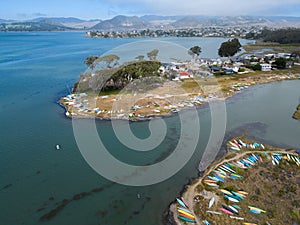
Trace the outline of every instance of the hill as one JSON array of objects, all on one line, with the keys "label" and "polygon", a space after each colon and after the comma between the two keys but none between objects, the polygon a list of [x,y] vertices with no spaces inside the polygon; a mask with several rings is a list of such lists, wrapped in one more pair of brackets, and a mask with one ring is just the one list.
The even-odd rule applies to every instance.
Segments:
[{"label": "hill", "polygon": [[0,31],[62,31],[71,30],[73,29],[62,25],[50,23],[46,23],[45,21],[43,22],[25,22],[7,23],[1,23],[0,26]]},{"label": "hill", "polygon": [[124,16],[120,15],[108,20],[105,20],[99,23],[92,27],[92,29],[97,30],[120,30],[139,29],[144,29],[150,26],[150,23],[144,19],[141,18],[136,16],[130,16],[132,17]]}]

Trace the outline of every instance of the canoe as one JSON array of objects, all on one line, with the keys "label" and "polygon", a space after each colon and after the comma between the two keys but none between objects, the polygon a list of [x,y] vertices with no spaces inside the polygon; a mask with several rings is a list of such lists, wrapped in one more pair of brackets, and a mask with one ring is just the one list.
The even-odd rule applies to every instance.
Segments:
[{"label": "canoe", "polygon": [[220,212],[221,211],[229,215],[233,215],[233,213],[223,208],[220,208]]},{"label": "canoe", "polygon": [[240,190],[236,192],[243,195],[249,195],[247,194],[249,193],[244,191]]},{"label": "canoe", "polygon": [[223,167],[227,169],[232,173],[237,173],[229,167],[230,166],[222,165]]},{"label": "canoe", "polygon": [[184,211],[180,209],[178,209],[178,212],[185,215],[189,217],[194,217],[192,218],[196,217],[194,215]]},{"label": "canoe", "polygon": [[261,211],[256,210],[252,209],[248,210],[252,213],[257,214],[261,214]]},{"label": "canoe", "polygon": [[195,220],[195,217],[193,217],[180,213],[179,216],[193,220]]},{"label": "canoe", "polygon": [[225,180],[217,175],[215,174],[214,173],[214,177],[218,179],[220,182],[224,182]]},{"label": "canoe", "polygon": [[264,214],[266,211],[256,207],[250,206],[248,206],[248,208],[252,209],[263,212]]},{"label": "canoe", "polygon": [[203,221],[205,222],[205,225],[210,225],[210,224],[207,220]]},{"label": "canoe", "polygon": [[181,200],[177,198],[176,199],[177,201],[182,207],[187,208],[187,207],[182,200]]},{"label": "canoe", "polygon": [[218,187],[220,186],[214,183],[203,182],[207,185],[213,187]]},{"label": "canoe", "polygon": [[250,223],[244,222],[243,225],[258,225],[254,223]]},{"label": "canoe", "polygon": [[240,148],[234,147],[230,147],[230,150],[236,151],[240,151]]},{"label": "canoe", "polygon": [[179,207],[176,209],[181,210],[182,210],[188,213],[193,214],[192,212],[185,208]]},{"label": "canoe", "polygon": [[234,207],[229,205],[228,207],[236,214],[239,214],[238,210]]},{"label": "canoe", "polygon": [[202,181],[204,182],[209,183],[217,183],[217,181],[211,180],[205,179],[207,180]]},{"label": "canoe", "polygon": [[238,213],[236,209],[232,210],[229,206],[222,205],[222,209],[223,208],[235,214],[239,214]]},{"label": "canoe", "polygon": [[216,198],[212,197],[209,202],[208,208],[211,208],[213,205],[215,201],[215,199]]},{"label": "canoe", "polygon": [[240,201],[236,199],[227,195],[223,196],[229,200],[229,201],[237,203]]},{"label": "canoe", "polygon": [[189,206],[186,202],[182,196],[181,198],[182,202],[187,206],[188,209],[189,207]]},{"label": "canoe", "polygon": [[242,199],[244,199],[245,195],[244,197],[242,194],[232,191],[233,194],[241,198]]},{"label": "canoe", "polygon": [[225,176],[228,174],[223,170],[219,168],[216,170]]},{"label": "canoe", "polygon": [[205,212],[209,213],[219,215],[223,214],[221,212],[211,211],[209,210]]},{"label": "canoe", "polygon": [[180,220],[192,223],[196,223],[196,221],[192,219],[187,218],[179,216],[178,215],[178,219],[180,219]]},{"label": "canoe", "polygon": [[226,179],[226,176],[217,171],[213,173],[220,177],[224,179],[225,177]]},{"label": "canoe", "polygon": [[233,216],[229,216],[230,218],[240,220],[244,220],[244,218],[240,217]]},{"label": "canoe", "polygon": [[223,194],[227,194],[231,195],[232,193],[224,189],[220,189],[220,190]]},{"label": "canoe", "polygon": [[233,205],[233,207],[237,209],[241,209],[241,207],[237,205]]},{"label": "canoe", "polygon": [[207,178],[218,182],[220,180],[218,178],[210,176],[207,177]]}]

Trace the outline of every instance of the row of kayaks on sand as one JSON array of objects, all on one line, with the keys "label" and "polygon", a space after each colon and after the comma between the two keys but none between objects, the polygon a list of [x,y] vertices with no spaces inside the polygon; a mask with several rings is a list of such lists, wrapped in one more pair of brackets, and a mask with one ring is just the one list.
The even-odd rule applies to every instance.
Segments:
[{"label": "row of kayaks on sand", "polygon": [[280,161],[283,160],[283,159],[288,161],[289,162],[294,162],[299,168],[300,164],[300,160],[299,157],[291,154],[274,153],[271,156],[273,166],[274,165],[279,165]]},{"label": "row of kayaks on sand", "polygon": [[233,139],[235,140],[230,141],[229,140],[227,145],[229,150],[238,151],[239,151],[243,148],[250,149],[265,149],[265,146],[262,144],[255,142],[249,144],[244,142],[241,140],[237,140]]},{"label": "row of kayaks on sand", "polygon": [[[278,153],[274,152],[268,153],[264,151],[265,147],[264,145],[256,142],[249,144],[239,140],[233,140],[227,143],[231,149],[231,150],[238,151],[244,148],[256,149],[255,152],[246,153],[246,155],[241,159],[233,159],[214,168],[209,175],[204,178],[202,182],[208,186],[218,188],[229,179],[239,180],[245,178],[240,174],[241,169],[248,169],[253,167],[259,163],[261,163],[267,159],[271,159],[274,165],[278,165],[282,160],[286,160],[300,166],[300,157],[293,153]],[[239,215],[241,211],[247,209],[239,207],[239,203],[247,197],[248,193],[244,190],[226,189],[217,189],[222,193],[226,203],[220,204],[215,212],[211,209],[215,203],[215,197],[210,198],[206,213],[218,215],[227,214],[232,220],[240,220],[245,225],[255,225],[257,224],[244,221],[246,219],[240,216]],[[195,216],[186,203],[183,198],[176,198],[179,205],[177,208],[178,216],[179,220],[189,223],[198,223]],[[266,213],[266,211],[255,206],[248,206],[249,212],[256,215]],[[207,225],[211,224],[206,219],[200,222]],[[300,154],[300,150],[294,150],[296,154]],[[260,153],[256,153],[258,149]]]},{"label": "row of kayaks on sand", "polygon": [[[190,211],[188,206],[184,199],[182,198],[176,198],[176,200],[179,205],[177,208],[178,218],[179,219],[182,221],[192,223],[196,223],[196,220],[194,214]],[[206,225],[210,225],[210,223],[206,220],[205,220],[202,222]],[[213,204],[212,202],[211,204]]]},{"label": "row of kayaks on sand", "polygon": [[189,208],[187,204],[182,197],[181,199],[177,198],[176,198],[176,200],[179,205],[179,207],[177,207],[178,219],[180,219],[182,221],[192,223],[196,223],[195,217],[193,213],[189,210]]}]

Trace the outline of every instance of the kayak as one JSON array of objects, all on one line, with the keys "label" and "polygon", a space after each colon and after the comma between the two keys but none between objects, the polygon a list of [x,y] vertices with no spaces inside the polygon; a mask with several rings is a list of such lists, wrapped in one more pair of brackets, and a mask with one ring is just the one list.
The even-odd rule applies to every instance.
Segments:
[{"label": "kayak", "polygon": [[231,195],[232,193],[224,189],[220,189],[220,191],[224,194],[226,194]]},{"label": "kayak", "polygon": [[207,220],[203,221],[205,222],[205,225],[210,225],[210,224]]},{"label": "kayak", "polygon": [[178,217],[180,220],[192,223],[196,223],[197,222],[193,219],[186,218],[184,217],[178,216]]},{"label": "kayak", "polygon": [[221,211],[229,215],[233,215],[233,213],[223,208],[220,208],[220,212]]},{"label": "kayak", "polygon": [[180,212],[179,216],[190,219],[194,220],[195,218],[196,217],[192,217],[185,215],[181,213]]},{"label": "kayak", "polygon": [[209,202],[208,208],[211,208],[213,205],[215,201],[215,199],[216,198],[212,197]]},{"label": "kayak", "polygon": [[188,213],[192,214],[192,212],[185,208],[178,207],[178,210],[182,210]]},{"label": "kayak", "polygon": [[249,208],[255,210],[260,211],[264,213],[266,212],[266,211],[256,207],[250,206],[248,206]]},{"label": "kayak", "polygon": [[178,212],[185,215],[189,217],[191,217],[195,218],[196,217],[192,214],[179,209],[178,208]]},{"label": "kayak", "polygon": [[187,207],[184,203],[184,202],[177,198],[176,199],[177,201],[182,207],[187,208]]},{"label": "kayak", "polygon": [[236,199],[227,195],[223,196],[229,200],[229,201],[237,203],[240,201]]}]

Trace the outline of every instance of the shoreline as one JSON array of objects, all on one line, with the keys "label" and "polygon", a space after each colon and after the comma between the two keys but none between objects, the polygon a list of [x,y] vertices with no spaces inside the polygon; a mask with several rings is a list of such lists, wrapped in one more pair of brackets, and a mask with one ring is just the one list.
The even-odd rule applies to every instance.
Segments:
[{"label": "shoreline", "polygon": [[[160,118],[166,118],[174,116],[179,113],[178,112],[174,113],[172,112],[156,114],[154,113],[147,115],[142,116],[144,117],[138,117],[130,118],[132,117],[125,118],[106,116],[100,117],[95,115],[82,114],[84,115],[70,115],[73,114],[69,112],[69,107],[63,102],[62,97],[56,102],[60,105],[60,106],[64,108],[64,114],[66,118],[73,119],[91,119],[103,121],[107,121],[118,120],[123,121],[138,122],[149,121],[153,119]],[[223,96],[219,97],[216,97],[201,104],[192,106],[193,107],[185,107],[179,110],[182,112],[193,109],[197,109],[196,110],[200,108],[205,107],[211,102],[216,101],[225,101],[230,98],[234,96],[243,92],[244,90],[249,88],[258,86],[282,81],[293,80],[299,80],[299,79],[296,74],[292,73],[294,74],[289,73],[291,74],[285,76],[292,76],[294,76],[288,78],[286,77],[282,79],[277,80],[267,79],[260,83],[257,83],[249,85],[248,88],[242,89],[234,92],[234,91],[223,93]]]},{"label": "shoreline", "polygon": [[[199,171],[199,176],[195,178],[191,178],[187,184],[183,188],[180,192],[179,195],[189,207],[187,208],[194,214],[191,214],[195,216],[195,221],[197,224],[201,224],[201,219],[199,222],[199,214],[195,213],[195,209],[199,208],[198,201],[202,204],[202,207],[207,204],[208,200],[212,198],[212,197],[216,198],[216,205],[220,201],[222,201],[220,195],[215,192],[219,189],[214,189],[206,186],[203,182],[206,176],[207,176],[214,170],[225,163],[230,163],[235,160],[238,160],[248,155],[253,154],[278,154],[289,154],[294,156],[298,155],[292,151],[295,149],[286,149],[267,145],[263,148],[257,149],[250,149],[238,151],[238,152],[229,150],[228,143],[233,140],[241,140],[245,143],[253,143],[253,141],[246,140],[242,137],[237,137],[234,139],[232,139],[226,143],[227,148],[225,153],[219,158],[216,158],[212,164],[207,167],[204,171]],[[168,207],[168,209],[164,213],[164,219],[167,225],[177,225],[186,224],[178,218],[177,206],[178,208],[178,204],[175,199]],[[234,224],[235,220],[230,219],[232,222],[225,224]],[[196,191],[199,189],[199,185],[201,185],[202,191]],[[211,224],[219,224],[214,221],[210,221]],[[201,212],[202,218],[205,212]],[[204,199],[200,201],[199,199],[202,199],[203,197]],[[196,202],[196,196],[198,199]],[[299,168],[300,165],[297,164]],[[192,206],[197,205],[194,207]],[[202,202],[205,201],[205,203]]]}]

